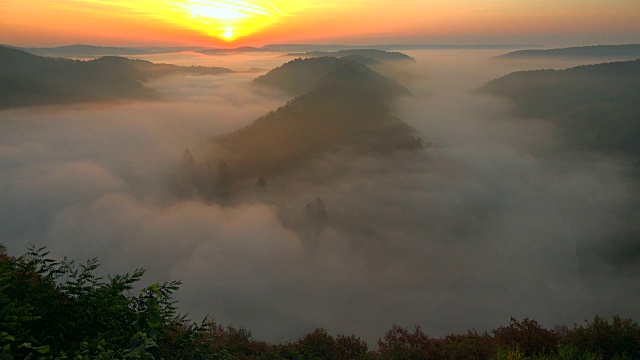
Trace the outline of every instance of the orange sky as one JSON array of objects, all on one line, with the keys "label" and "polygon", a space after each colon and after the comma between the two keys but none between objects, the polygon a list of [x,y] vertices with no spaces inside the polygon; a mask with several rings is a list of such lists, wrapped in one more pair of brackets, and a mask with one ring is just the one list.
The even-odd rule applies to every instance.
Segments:
[{"label": "orange sky", "polygon": [[0,0],[0,43],[22,46],[50,46],[86,43],[102,45],[192,45],[222,47],[292,42],[347,42],[351,39],[381,43],[401,40],[405,37],[413,42],[427,43],[442,39],[464,38],[496,43],[504,39],[517,40],[519,36],[524,40],[552,34],[569,35],[624,34],[625,38],[640,42],[640,0],[611,0],[607,1],[585,0],[465,0],[436,1],[430,0],[185,0],[63,0],[55,1],[33,0]]}]

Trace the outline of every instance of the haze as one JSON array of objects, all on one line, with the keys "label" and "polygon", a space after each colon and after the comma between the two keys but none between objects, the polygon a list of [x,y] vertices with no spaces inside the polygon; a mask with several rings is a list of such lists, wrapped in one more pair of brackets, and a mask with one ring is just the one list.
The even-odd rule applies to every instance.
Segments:
[{"label": "haze", "polygon": [[[185,146],[201,161],[209,155],[208,139],[242,127],[283,103],[289,96],[249,85],[254,75],[234,74],[199,77],[173,76],[155,81],[150,86],[166,95],[165,101],[2,110],[1,161],[2,241],[15,253],[23,252],[29,242],[48,246],[56,254],[78,259],[99,255],[106,272],[121,272],[141,265],[149,270],[149,282],[177,278],[185,282],[179,294],[182,308],[196,319],[210,313],[219,322],[246,326],[259,338],[283,342],[321,325],[333,332],[356,333],[370,341],[394,324],[421,325],[432,334],[494,327],[512,316],[535,318],[546,324],[579,321],[596,313],[638,316],[638,308],[626,294],[639,289],[637,280],[602,271],[599,283],[581,275],[576,245],[615,234],[622,226],[613,214],[636,205],[637,189],[624,161],[608,156],[557,151],[559,139],[553,125],[537,120],[524,121],[511,116],[507,101],[475,92],[485,82],[528,64],[505,65],[486,60],[497,51],[415,51],[416,64],[407,69],[413,75],[403,81],[413,95],[398,102],[392,112],[416,129],[429,145],[422,151],[380,155],[334,149],[286,173],[269,177],[266,192],[240,191],[230,202],[211,202],[197,196],[182,198],[170,189]],[[304,207],[321,197],[328,215],[319,229]],[[271,56],[252,60],[270,64]]]},{"label": "haze", "polygon": [[[246,327],[260,340],[279,342],[295,339],[319,326],[334,334],[355,334],[372,344],[393,325],[420,326],[431,336],[494,328],[514,318],[534,318],[545,326],[579,323],[596,315],[640,318],[637,296],[640,292],[640,148],[637,144],[640,82],[640,3],[634,0],[598,1],[404,1],[264,1],[10,1],[0,3],[0,69],[0,241],[12,256],[24,253],[30,244],[47,247],[55,258],[83,259],[98,256],[101,275],[128,272],[140,267],[148,269],[144,284],[180,279],[179,308],[196,322],[210,314],[218,323]],[[581,45],[599,46],[524,53],[515,51]]]}]

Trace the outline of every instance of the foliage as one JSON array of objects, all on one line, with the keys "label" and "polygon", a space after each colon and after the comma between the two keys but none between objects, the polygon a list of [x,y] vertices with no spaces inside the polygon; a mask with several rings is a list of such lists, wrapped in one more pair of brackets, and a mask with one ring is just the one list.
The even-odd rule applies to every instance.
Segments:
[{"label": "foliage", "polygon": [[521,321],[511,317],[511,322],[509,326],[505,327],[500,327],[493,331],[495,341],[499,347],[505,347],[518,348],[523,354],[528,356],[535,355],[547,355],[553,352],[558,346],[559,335],[553,331],[545,329],[538,324],[535,320],[525,319]]},{"label": "foliage", "polygon": [[636,322],[629,319],[623,319],[619,316],[614,316],[611,322],[597,315],[593,321],[587,321],[585,325],[577,326],[570,330],[563,328],[564,334],[564,342],[571,344],[582,351],[598,355],[604,359],[635,359],[640,358],[640,325]]},{"label": "foliage", "polygon": [[419,326],[412,330],[395,325],[379,340],[377,350],[369,350],[367,343],[353,335],[332,335],[319,327],[295,341],[281,344],[271,344],[254,339],[248,329],[220,325],[206,318],[200,324],[190,322],[180,315],[173,295],[179,286],[179,282],[150,285],[133,294],[145,271],[139,268],[132,273],[104,278],[97,276],[98,260],[93,258],[80,265],[66,259],[58,261],[49,258],[44,248],[30,248],[26,255],[18,257],[7,256],[5,247],[0,244],[0,359],[191,359],[200,360],[237,359],[338,359],[434,359],[455,360],[459,359],[524,360],[623,360],[640,358],[640,325],[635,321],[616,316],[610,321],[598,316],[582,325],[562,326],[547,330],[534,320],[512,318],[510,324],[484,333],[470,331],[465,334],[451,334],[441,338],[429,337]]},{"label": "foliage", "polygon": [[541,70],[516,72],[491,81],[482,87],[481,91],[508,98],[514,103],[514,114],[528,118],[537,118],[548,119],[556,124],[564,138],[576,150],[593,150],[609,154],[626,156],[636,161],[640,161],[640,147],[636,140],[640,134],[640,124],[637,120],[640,113],[640,103],[636,100],[640,89],[640,60],[581,66],[562,70]]},{"label": "foliage", "polygon": [[100,263],[94,258],[81,265],[66,259],[59,261],[50,259],[45,249],[31,247],[26,255],[16,258],[0,254],[0,329],[3,353],[22,359],[28,356],[39,358],[66,358],[79,359],[102,358],[134,358],[151,359],[157,351],[157,341],[161,329],[178,319],[171,294],[177,289],[179,282],[152,285],[142,290],[138,296],[131,295],[135,283],[141,280],[144,272],[141,268],[129,274],[111,276],[105,279],[95,275]]}]

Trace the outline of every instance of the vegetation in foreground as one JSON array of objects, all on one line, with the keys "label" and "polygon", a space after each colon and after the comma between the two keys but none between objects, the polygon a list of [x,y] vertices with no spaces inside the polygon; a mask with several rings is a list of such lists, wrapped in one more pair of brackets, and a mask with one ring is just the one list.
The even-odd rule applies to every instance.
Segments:
[{"label": "vegetation in foreground", "polygon": [[498,360],[537,359],[579,360],[640,359],[640,327],[636,321],[615,316],[610,320],[598,316],[582,325],[563,326],[547,329],[530,319],[518,320],[512,318],[510,324],[484,333],[470,331],[465,334],[452,334],[442,338],[431,338],[418,327],[412,330],[395,326],[379,339],[377,350],[370,349],[366,343],[355,335],[331,335],[319,328],[295,341],[281,344],[271,344],[254,339],[247,329],[220,325],[206,319],[200,324],[193,323],[179,315],[173,295],[181,283],[173,282],[152,285],[137,292],[133,292],[144,273],[140,268],[131,273],[103,278],[97,276],[98,259],[89,259],[84,265],[66,260],[58,261],[50,258],[44,248],[33,248],[20,257],[7,256],[5,247],[0,244],[0,359],[494,359]]}]

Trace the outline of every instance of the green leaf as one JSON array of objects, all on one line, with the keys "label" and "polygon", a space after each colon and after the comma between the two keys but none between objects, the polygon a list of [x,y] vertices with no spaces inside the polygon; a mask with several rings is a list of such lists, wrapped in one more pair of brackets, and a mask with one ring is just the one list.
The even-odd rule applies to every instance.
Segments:
[{"label": "green leaf", "polygon": [[146,303],[147,308],[152,309],[156,308],[158,307],[158,303],[156,299],[154,298],[150,298],[148,299],[147,299],[145,303]]},{"label": "green leaf", "polygon": [[48,345],[44,346],[43,346],[36,348],[36,351],[40,354],[45,354],[49,352],[50,350],[50,346]]},{"label": "green leaf", "polygon": [[159,311],[155,310],[151,310],[148,314],[148,322],[150,326],[154,327],[160,325],[161,319],[161,315]]}]

